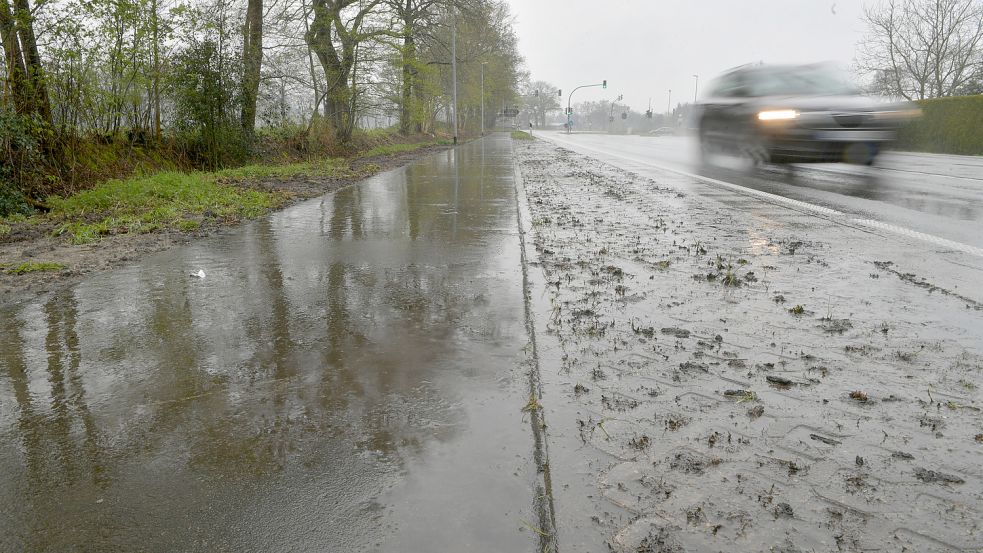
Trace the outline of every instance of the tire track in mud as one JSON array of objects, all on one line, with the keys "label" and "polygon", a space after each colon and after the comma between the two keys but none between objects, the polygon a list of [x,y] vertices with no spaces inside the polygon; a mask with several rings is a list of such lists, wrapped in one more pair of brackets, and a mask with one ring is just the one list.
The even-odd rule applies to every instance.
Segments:
[{"label": "tire track in mud", "polygon": [[983,317],[954,298],[931,294],[900,279],[880,279],[869,262],[870,234],[751,198],[686,195],[671,186],[673,177],[655,182],[541,141],[514,146],[526,192],[533,239],[524,243],[539,256],[527,260],[533,300],[543,398],[550,413],[551,480],[561,518],[565,550],[666,551],[854,551],[871,550],[957,551],[982,549],[983,471],[977,460],[983,452],[983,401],[977,384],[983,381]]},{"label": "tire track in mud", "polygon": [[557,533],[545,417],[542,407],[543,393],[537,344],[535,318],[532,310],[531,291],[529,272],[530,254],[528,250],[527,237],[531,228],[526,195],[519,164],[512,148],[516,202],[516,212],[517,226],[520,238],[524,312],[526,332],[529,337],[529,401],[525,409],[529,415],[531,429],[534,440],[534,458],[540,478],[534,498],[534,509],[538,517],[539,528],[533,529],[539,537],[539,552],[544,553],[557,553],[559,549]]}]

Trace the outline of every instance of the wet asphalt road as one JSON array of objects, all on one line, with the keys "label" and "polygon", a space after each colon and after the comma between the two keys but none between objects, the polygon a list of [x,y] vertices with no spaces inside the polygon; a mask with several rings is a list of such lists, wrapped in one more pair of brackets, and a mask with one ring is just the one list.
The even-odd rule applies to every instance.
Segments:
[{"label": "wet asphalt road", "polygon": [[875,168],[835,164],[798,165],[791,167],[769,167],[751,172],[738,169],[730,160],[722,159],[714,166],[701,166],[698,162],[696,143],[689,137],[653,137],[595,134],[566,134],[558,132],[543,131],[535,133],[561,145],[629,169],[636,165],[663,167],[703,176],[903,228],[978,248],[983,244],[983,157],[887,152],[880,157]]},{"label": "wet asphalt road", "polygon": [[[76,286],[0,310],[0,551],[523,551],[535,548],[537,475],[529,416],[520,410],[529,398],[519,241],[510,142],[507,134],[462,146],[188,246],[176,248],[116,271],[92,275]],[[202,268],[205,280],[188,277]]]}]

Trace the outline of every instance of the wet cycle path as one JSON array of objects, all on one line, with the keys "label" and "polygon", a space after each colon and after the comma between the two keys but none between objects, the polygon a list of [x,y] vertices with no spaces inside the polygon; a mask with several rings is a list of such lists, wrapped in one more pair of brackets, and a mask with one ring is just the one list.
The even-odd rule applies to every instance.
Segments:
[{"label": "wet cycle path", "polygon": [[[0,310],[0,551],[522,551],[540,549],[537,473],[529,414],[523,411],[530,389],[511,146],[507,135],[497,135],[434,156],[194,244],[170,250],[117,271],[93,275],[72,288]],[[188,277],[202,268],[205,279]]]}]

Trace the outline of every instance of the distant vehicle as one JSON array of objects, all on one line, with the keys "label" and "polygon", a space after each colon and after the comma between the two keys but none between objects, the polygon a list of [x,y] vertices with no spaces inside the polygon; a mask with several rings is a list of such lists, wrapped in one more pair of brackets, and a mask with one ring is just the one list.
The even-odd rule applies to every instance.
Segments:
[{"label": "distant vehicle", "polygon": [[655,129],[648,132],[649,136],[664,136],[671,135],[675,134],[675,129],[670,127],[662,127]]},{"label": "distant vehicle", "polygon": [[744,66],[728,71],[711,84],[705,98],[697,103],[695,113],[701,150],[704,156],[716,153],[735,153],[756,163],[844,162],[871,165],[883,147],[895,139],[898,126],[919,114],[913,104],[885,104],[866,97],[833,67],[825,64],[793,66],[776,66],[762,65]]}]

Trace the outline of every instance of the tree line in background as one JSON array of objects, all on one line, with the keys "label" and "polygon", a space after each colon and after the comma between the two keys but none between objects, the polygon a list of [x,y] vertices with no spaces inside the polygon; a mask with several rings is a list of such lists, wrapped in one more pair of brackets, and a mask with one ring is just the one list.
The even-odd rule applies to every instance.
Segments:
[{"label": "tree line in background", "polygon": [[53,0],[32,5],[29,0],[0,0],[0,43],[4,57],[0,70],[0,204],[5,192],[29,199],[86,186],[96,177],[119,176],[104,167],[123,164],[118,158],[138,151],[165,166],[212,168],[239,163],[257,155],[292,157],[343,152],[358,140],[360,129],[392,127],[405,135],[437,133],[451,121],[451,36],[456,35],[460,127],[466,135],[480,128],[482,75],[485,101],[490,107],[512,102],[524,74],[508,7],[503,0]]}]

